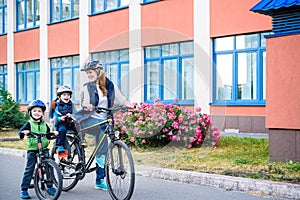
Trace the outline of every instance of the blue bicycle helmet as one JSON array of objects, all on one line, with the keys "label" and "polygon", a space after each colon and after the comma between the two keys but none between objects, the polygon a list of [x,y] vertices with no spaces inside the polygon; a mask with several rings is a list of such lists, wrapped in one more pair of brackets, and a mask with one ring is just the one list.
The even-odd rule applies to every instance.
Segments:
[{"label": "blue bicycle helmet", "polygon": [[35,107],[40,107],[43,111],[44,113],[46,109],[46,108],[45,104],[40,100],[33,100],[33,102],[32,100],[28,106],[28,112],[29,112]]},{"label": "blue bicycle helmet", "polygon": [[90,61],[84,65],[83,69],[80,70],[82,71],[86,71],[91,69],[94,70],[100,68],[102,70],[103,70],[103,66],[102,65],[99,61],[93,60]]}]

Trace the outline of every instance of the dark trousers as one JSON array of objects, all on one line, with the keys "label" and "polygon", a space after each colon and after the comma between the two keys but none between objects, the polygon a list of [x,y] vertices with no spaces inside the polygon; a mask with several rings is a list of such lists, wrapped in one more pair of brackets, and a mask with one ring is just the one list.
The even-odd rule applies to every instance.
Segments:
[{"label": "dark trousers", "polygon": [[[28,150],[27,153],[27,160],[26,167],[24,172],[22,181],[21,185],[21,189],[23,190],[27,190],[29,188],[31,180],[32,179],[35,167],[35,165],[37,161],[36,153],[38,153],[37,149],[36,151],[32,150]],[[47,149],[45,150],[43,150],[46,155],[49,155],[49,150]]]}]

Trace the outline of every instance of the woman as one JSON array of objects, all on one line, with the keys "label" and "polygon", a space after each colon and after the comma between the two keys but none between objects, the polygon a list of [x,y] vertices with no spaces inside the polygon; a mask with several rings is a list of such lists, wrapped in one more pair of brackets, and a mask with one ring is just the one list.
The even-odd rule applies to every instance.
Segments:
[{"label": "woman", "polygon": [[[107,113],[99,113],[95,112],[94,108],[97,107],[111,108],[115,100],[124,105],[129,107],[133,107],[121,93],[117,86],[107,78],[105,73],[103,70],[102,64],[98,61],[89,61],[84,67],[81,71],[85,71],[90,82],[84,84],[81,96],[81,105],[83,109],[93,112],[90,118],[84,120],[81,124],[83,128],[90,126],[96,123],[98,123],[107,119]],[[105,175],[104,170],[105,156],[108,144],[108,140],[105,140],[96,155],[96,183],[95,188],[98,189],[107,190],[108,188],[104,180]],[[104,133],[105,126],[92,128],[88,133],[94,135],[96,139],[96,145]]]}]

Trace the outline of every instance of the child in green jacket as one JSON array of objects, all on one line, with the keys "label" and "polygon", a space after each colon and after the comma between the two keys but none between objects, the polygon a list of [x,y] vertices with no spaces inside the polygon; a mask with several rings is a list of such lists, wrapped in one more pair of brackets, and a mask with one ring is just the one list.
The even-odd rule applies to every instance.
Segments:
[{"label": "child in green jacket", "polygon": [[[42,101],[38,100],[33,100],[28,107],[28,111],[30,115],[30,120],[24,124],[22,128],[18,132],[20,138],[23,139],[26,134],[27,136],[30,132],[41,133],[45,134],[48,133],[47,138],[42,137],[42,144],[43,150],[45,154],[49,155],[49,151],[47,148],[49,143],[48,139],[52,139],[54,133],[54,137],[58,135],[58,131],[53,131],[53,135],[50,131],[50,128],[42,118],[46,109],[45,105]],[[27,161],[26,166],[21,185],[21,195],[20,195],[22,199],[30,199],[28,192],[28,188],[30,187],[30,183],[34,172],[36,162],[37,162],[36,154],[38,151],[38,143],[37,138],[29,137],[28,135],[27,142]],[[54,195],[57,191],[53,188],[48,188],[47,191],[50,195]]]}]

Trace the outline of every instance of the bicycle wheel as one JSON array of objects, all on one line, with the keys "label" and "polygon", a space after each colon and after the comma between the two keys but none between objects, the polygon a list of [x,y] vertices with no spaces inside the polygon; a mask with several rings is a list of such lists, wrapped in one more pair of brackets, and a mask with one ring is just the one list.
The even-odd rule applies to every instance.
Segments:
[{"label": "bicycle wheel", "polygon": [[54,200],[58,199],[61,193],[62,189],[62,175],[59,167],[53,160],[49,159],[46,159],[42,161],[42,162],[36,169],[35,171],[34,178],[35,191],[38,198],[38,199],[42,200],[49,199]]},{"label": "bicycle wheel", "polygon": [[108,188],[109,193],[114,200],[126,200],[130,199],[133,193],[135,182],[135,174],[134,163],[132,155],[129,148],[124,142],[120,141],[114,141],[109,145],[106,157],[105,169],[106,177]]},{"label": "bicycle wheel", "polygon": [[63,175],[63,186],[62,190],[64,191],[68,191],[74,188],[78,182],[79,181],[77,172],[82,169],[77,168],[84,165],[80,164],[77,163],[84,163],[84,154],[82,151],[78,142],[75,138],[71,136],[67,136],[68,142],[69,140],[71,154],[71,158],[66,161],[67,160],[61,160],[60,163]]}]

